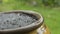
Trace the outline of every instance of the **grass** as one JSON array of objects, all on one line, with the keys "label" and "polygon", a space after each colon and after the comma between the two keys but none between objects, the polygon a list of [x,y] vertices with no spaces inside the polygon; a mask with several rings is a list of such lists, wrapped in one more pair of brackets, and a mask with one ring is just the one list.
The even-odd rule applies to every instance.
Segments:
[{"label": "grass", "polygon": [[19,2],[20,3],[16,2],[13,3],[9,2],[11,3],[6,3],[0,4],[0,11],[4,11],[13,10],[32,10],[42,14],[42,15],[44,18],[44,22],[49,28],[51,32],[51,34],[60,34],[60,8],[48,8],[40,7],[36,7],[28,5],[23,4],[25,3]]}]

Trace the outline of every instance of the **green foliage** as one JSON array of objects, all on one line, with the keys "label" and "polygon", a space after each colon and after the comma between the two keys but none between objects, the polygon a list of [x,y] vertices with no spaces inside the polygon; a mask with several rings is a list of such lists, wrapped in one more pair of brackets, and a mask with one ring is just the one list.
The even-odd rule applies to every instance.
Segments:
[{"label": "green foliage", "polygon": [[42,0],[43,4],[46,6],[51,6],[55,7],[56,6],[60,6],[60,1],[58,0]]},{"label": "green foliage", "polygon": [[[37,6],[41,6],[43,4],[45,6],[56,7],[60,6],[60,0],[19,0],[15,0],[17,1],[21,1],[27,3],[31,5]],[[34,1],[36,2],[36,5],[32,4],[34,3]]]},{"label": "green foliage", "polygon": [[60,5],[60,0],[0,0],[0,3],[6,4],[4,3],[8,4],[13,3],[20,2],[31,5],[31,6],[35,6],[36,7],[44,5],[45,6],[55,7],[59,7]]}]

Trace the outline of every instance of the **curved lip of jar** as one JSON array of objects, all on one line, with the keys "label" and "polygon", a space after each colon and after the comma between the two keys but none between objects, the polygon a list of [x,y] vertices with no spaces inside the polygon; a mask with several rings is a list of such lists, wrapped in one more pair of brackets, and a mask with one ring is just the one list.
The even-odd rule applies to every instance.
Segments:
[{"label": "curved lip of jar", "polygon": [[35,12],[30,10],[10,10],[12,11],[7,12],[9,11],[4,12],[0,12],[1,14],[8,13],[12,12],[10,13],[14,12],[12,13],[17,12],[22,12],[30,14],[33,14],[39,17],[39,19],[35,22],[29,25],[17,28],[11,29],[0,30],[1,32],[10,31],[19,30],[29,28],[35,26],[42,24],[43,24],[43,18],[40,13]]}]

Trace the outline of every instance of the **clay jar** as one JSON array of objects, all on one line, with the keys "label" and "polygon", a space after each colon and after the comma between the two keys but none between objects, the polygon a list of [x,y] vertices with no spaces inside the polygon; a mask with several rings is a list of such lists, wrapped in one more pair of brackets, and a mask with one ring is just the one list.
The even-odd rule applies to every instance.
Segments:
[{"label": "clay jar", "polygon": [[21,27],[17,28],[11,29],[0,30],[0,34],[24,34],[32,31],[40,27],[43,23],[43,16],[42,18],[41,14],[38,13],[33,11],[25,10],[12,10],[10,11],[4,12],[0,12],[0,13],[4,14],[5,13],[9,14],[7,13],[22,13],[26,14],[33,15],[36,17],[37,17],[37,21],[33,23],[26,26]]}]

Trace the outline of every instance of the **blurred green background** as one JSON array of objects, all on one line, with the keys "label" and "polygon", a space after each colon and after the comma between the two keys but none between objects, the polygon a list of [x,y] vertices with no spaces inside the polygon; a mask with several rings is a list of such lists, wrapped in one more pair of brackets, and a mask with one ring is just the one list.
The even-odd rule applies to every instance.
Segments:
[{"label": "blurred green background", "polygon": [[43,15],[45,24],[47,25],[51,32],[51,34],[60,34],[60,24],[59,26],[60,22],[60,0],[0,0],[0,12],[4,11],[15,10],[32,10],[42,14]]}]

